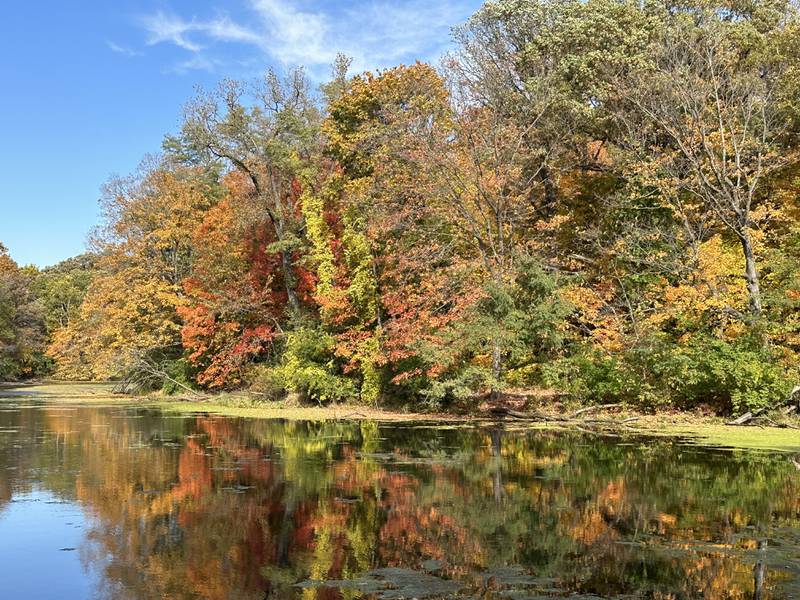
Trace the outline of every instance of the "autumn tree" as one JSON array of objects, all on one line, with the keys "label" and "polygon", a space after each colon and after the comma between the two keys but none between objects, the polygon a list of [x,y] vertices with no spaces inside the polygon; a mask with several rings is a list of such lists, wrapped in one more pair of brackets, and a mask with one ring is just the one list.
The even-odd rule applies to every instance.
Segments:
[{"label": "autumn tree", "polygon": [[541,149],[531,145],[530,134],[541,115],[535,115],[530,123],[523,127],[505,118],[490,107],[476,107],[466,89],[457,93],[464,103],[455,105],[449,120],[441,130],[411,142],[409,150],[419,169],[420,181],[430,198],[437,202],[441,218],[450,222],[455,242],[459,247],[462,260],[477,261],[473,268],[491,300],[484,307],[496,317],[496,326],[489,336],[492,375],[496,386],[507,360],[502,321],[506,309],[501,306],[511,298],[509,294],[529,255],[530,243],[536,236],[536,224],[541,218],[536,209],[548,203],[549,186],[542,180],[551,177],[541,172],[546,168]]},{"label": "autumn tree", "polygon": [[[568,323],[579,336],[593,336],[598,324],[628,321],[617,317],[633,308],[623,278],[608,272],[609,240],[609,210],[619,218],[624,212],[618,209],[624,182],[607,155],[613,128],[609,113],[601,102],[610,89],[609,74],[625,72],[637,64],[648,38],[649,20],[636,3],[603,2],[504,0],[486,3],[455,35],[459,45],[447,64],[447,73],[459,109],[456,124],[461,130],[461,169],[440,168],[446,176],[464,175],[466,165],[483,180],[473,176],[473,197],[454,186],[453,205],[472,204],[472,215],[483,205],[487,220],[477,231],[496,248],[494,261],[509,282],[517,276],[516,261],[527,265],[533,257],[548,274],[570,284],[575,314]],[[495,369],[505,360],[495,344]],[[564,318],[565,307],[553,314],[553,324]],[[623,232],[616,224],[612,235]],[[587,300],[594,306],[589,317]],[[563,324],[552,329],[564,333]]]},{"label": "autumn tree", "polygon": [[629,74],[618,75],[611,80],[618,93],[615,112],[622,124],[621,146],[636,153],[633,168],[647,184],[653,185],[682,219],[690,219],[693,212],[701,218],[710,213],[741,245],[750,312],[757,317],[762,312],[762,295],[757,258],[758,223],[753,212],[769,200],[769,179],[798,160],[796,150],[790,147],[797,134],[793,104],[798,100],[796,39],[800,31],[794,6],[787,4],[734,5],[720,7],[697,5],[668,13],[669,6],[653,7],[663,24],[648,45],[643,66]]},{"label": "autumn tree", "polygon": [[299,308],[295,262],[303,242],[299,189],[310,166],[308,161],[317,153],[319,112],[309,93],[308,84],[301,69],[293,70],[283,81],[271,70],[247,97],[246,86],[239,81],[225,80],[217,91],[203,94],[187,105],[181,135],[167,140],[166,147],[187,160],[217,161],[245,175],[254,198],[252,219],[268,223],[275,241],[265,250],[280,257],[282,279],[290,309],[296,312]]},{"label": "autumn tree", "polygon": [[129,178],[112,180],[106,188],[103,205],[106,225],[98,231],[94,242],[98,251],[97,274],[90,285],[77,318],[56,333],[48,353],[57,361],[60,375],[69,378],[83,377],[104,378],[130,377],[148,384],[174,378],[170,373],[170,363],[182,355],[180,339],[181,321],[177,309],[186,303],[182,283],[192,271],[194,258],[193,233],[206,210],[216,202],[215,186],[197,170],[166,170],[156,163],[145,167],[140,174]]},{"label": "autumn tree", "polygon": [[440,76],[429,65],[418,64],[388,70],[384,73],[356,76],[329,108],[330,115],[323,127],[328,155],[339,165],[326,182],[327,195],[320,197],[316,214],[307,213],[319,275],[319,290],[327,290],[320,302],[323,316],[339,340],[339,352],[365,373],[374,372],[375,365],[383,365],[396,388],[439,368],[434,360],[421,360],[417,344],[432,339],[442,325],[460,312],[457,306],[472,299],[458,297],[453,247],[447,240],[450,223],[442,219],[438,204],[429,201],[419,177],[418,163],[410,159],[410,141],[419,140],[449,112],[447,91]]},{"label": "autumn tree", "polygon": [[[281,256],[268,248],[276,242],[273,229],[269,223],[252,220],[253,200],[246,174],[232,171],[221,179],[222,200],[206,212],[191,234],[196,251],[193,270],[182,282],[188,303],[179,309],[183,324],[181,332],[183,346],[191,363],[198,369],[197,382],[205,386],[219,388],[241,385],[252,362],[275,361],[285,340],[287,299],[281,273]],[[313,285],[307,269],[298,266],[292,267],[297,275],[296,295],[303,306],[309,306]]]},{"label": "autumn tree", "polygon": [[20,269],[9,255],[5,247],[0,243],[0,380],[10,380],[37,374],[43,370],[42,353],[45,337],[44,319],[41,310],[31,289],[31,275]]}]

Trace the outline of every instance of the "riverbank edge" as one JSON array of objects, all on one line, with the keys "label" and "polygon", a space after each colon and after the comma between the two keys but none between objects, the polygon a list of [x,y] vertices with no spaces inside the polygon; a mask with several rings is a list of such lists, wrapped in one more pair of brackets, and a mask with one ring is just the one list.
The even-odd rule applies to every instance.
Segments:
[{"label": "riverbank edge", "polygon": [[[579,424],[548,421],[522,421],[497,418],[482,414],[472,415],[437,412],[409,412],[376,408],[353,404],[338,404],[323,406],[297,406],[286,402],[257,400],[246,394],[227,393],[194,398],[153,395],[134,397],[113,393],[109,384],[60,382],[41,382],[25,384],[0,384],[0,399],[7,401],[17,398],[34,399],[61,404],[87,405],[118,404],[157,409],[179,414],[206,413],[232,417],[316,421],[339,420],[361,420],[443,427],[487,427],[501,425],[507,430],[580,430],[586,433],[610,436],[650,436],[670,438],[699,445],[745,450],[757,450],[787,452],[800,454],[800,430],[780,427],[730,426],[720,417],[675,411],[647,414],[624,407],[613,411],[594,410],[589,421]],[[556,419],[570,413],[555,411],[547,413]]]}]

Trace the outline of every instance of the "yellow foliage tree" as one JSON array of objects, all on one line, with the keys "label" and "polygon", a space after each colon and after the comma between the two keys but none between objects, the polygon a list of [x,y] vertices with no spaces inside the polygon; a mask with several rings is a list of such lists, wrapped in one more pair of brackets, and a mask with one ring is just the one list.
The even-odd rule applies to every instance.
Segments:
[{"label": "yellow foliage tree", "polygon": [[104,210],[108,224],[95,241],[100,252],[99,273],[89,288],[78,318],[56,333],[47,353],[56,361],[58,376],[68,379],[105,379],[122,377],[139,368],[151,371],[158,368],[158,362],[181,354],[179,307],[185,304],[182,282],[191,272],[194,255],[193,235],[205,212],[214,202],[213,189],[195,172],[171,172],[157,166],[136,179],[112,182],[107,188]]}]

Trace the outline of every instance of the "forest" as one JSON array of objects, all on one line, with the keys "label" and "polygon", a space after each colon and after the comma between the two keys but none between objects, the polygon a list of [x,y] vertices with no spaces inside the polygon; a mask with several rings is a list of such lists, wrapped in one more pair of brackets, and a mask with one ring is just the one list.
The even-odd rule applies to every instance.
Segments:
[{"label": "forest", "polygon": [[302,69],[268,73],[257,82],[228,80],[188,101],[180,128],[130,176],[111,179],[101,193],[102,221],[91,236],[88,253],[47,268],[17,265],[0,244],[0,381],[42,377],[70,380],[117,380],[130,391],[251,390],[260,397],[326,403],[400,404],[430,411],[472,404],[490,395],[547,389],[585,403],[622,402],[647,410],[704,409],[725,415],[759,409],[783,400],[800,381],[800,23],[797,3],[784,0],[491,0],[452,33],[452,49],[438,65],[419,63],[353,75],[348,57],[340,55],[323,85],[310,81]]}]

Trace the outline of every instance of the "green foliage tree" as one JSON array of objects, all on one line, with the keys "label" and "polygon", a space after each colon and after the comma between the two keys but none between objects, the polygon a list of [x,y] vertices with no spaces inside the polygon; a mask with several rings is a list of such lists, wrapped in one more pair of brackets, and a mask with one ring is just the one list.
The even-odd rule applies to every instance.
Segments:
[{"label": "green foliage tree", "polygon": [[68,326],[78,315],[87,290],[92,280],[98,259],[94,254],[84,254],[63,261],[53,266],[42,269],[34,276],[32,288],[35,295],[44,312],[47,330],[50,335],[57,330]]},{"label": "green foliage tree", "polygon": [[45,341],[45,324],[41,309],[31,288],[33,276],[30,270],[20,269],[10,257],[5,247],[0,243],[0,381],[14,380],[39,374],[46,369],[42,353]]}]

